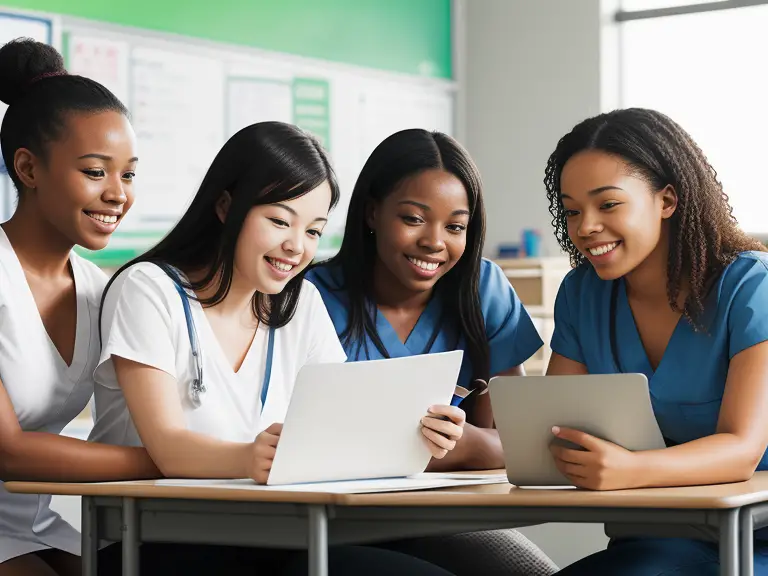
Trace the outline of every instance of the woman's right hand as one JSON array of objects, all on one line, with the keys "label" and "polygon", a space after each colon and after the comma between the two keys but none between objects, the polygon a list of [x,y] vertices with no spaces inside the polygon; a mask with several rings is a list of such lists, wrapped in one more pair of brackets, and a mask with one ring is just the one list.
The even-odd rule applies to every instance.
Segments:
[{"label": "woman's right hand", "polygon": [[259,484],[266,484],[268,479],[269,475],[276,452],[276,449],[282,429],[283,423],[274,423],[258,435],[252,445],[252,458],[249,467],[249,476]]}]

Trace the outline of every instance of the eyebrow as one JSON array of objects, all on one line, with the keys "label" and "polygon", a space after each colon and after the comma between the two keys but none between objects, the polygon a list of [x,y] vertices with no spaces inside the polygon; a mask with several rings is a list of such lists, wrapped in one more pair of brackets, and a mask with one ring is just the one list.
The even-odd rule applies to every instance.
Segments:
[{"label": "eyebrow", "polygon": [[[625,190],[617,186],[602,186],[604,187],[599,187],[589,191],[587,196],[595,196],[607,191],[612,190],[618,190],[623,191]],[[573,199],[566,194],[561,193],[561,198],[566,198]]]},{"label": "eyebrow", "polygon": [[[409,200],[403,200],[397,203],[403,206],[403,204],[412,205],[420,208],[425,211],[431,211],[431,208],[427,205],[415,201]],[[452,216],[456,216],[463,215],[470,216],[469,210],[463,209],[458,209],[451,213]]]},{"label": "eyebrow", "polygon": [[[292,208],[282,203],[275,203],[274,206],[279,207],[287,211],[295,216],[298,216],[298,213]],[[327,222],[329,218],[323,217],[318,217],[313,220],[313,222]]]},{"label": "eyebrow", "polygon": [[[110,156],[96,153],[86,154],[78,158],[81,159],[89,159],[87,158],[99,159],[105,161],[111,161],[114,159]],[[137,162],[139,157],[134,157],[129,160],[129,163]]]}]

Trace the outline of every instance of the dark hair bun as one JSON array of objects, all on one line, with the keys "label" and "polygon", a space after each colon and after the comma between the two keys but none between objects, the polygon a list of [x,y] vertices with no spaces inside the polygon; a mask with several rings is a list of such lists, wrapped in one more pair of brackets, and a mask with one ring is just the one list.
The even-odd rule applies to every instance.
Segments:
[{"label": "dark hair bun", "polygon": [[27,38],[20,38],[9,42],[0,48],[0,100],[10,105],[22,98],[34,79],[49,75],[66,74],[63,59],[56,49],[49,45]]}]

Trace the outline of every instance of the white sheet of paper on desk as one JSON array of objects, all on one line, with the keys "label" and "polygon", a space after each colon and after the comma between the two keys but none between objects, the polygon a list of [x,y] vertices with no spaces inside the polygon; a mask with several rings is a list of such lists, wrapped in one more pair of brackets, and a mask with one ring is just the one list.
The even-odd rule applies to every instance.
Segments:
[{"label": "white sheet of paper on desk", "polygon": [[318,492],[343,494],[388,492],[422,490],[450,487],[471,486],[485,484],[505,483],[507,479],[505,474],[457,474],[425,473],[403,478],[375,479],[333,482],[310,483],[275,486],[256,485],[253,480],[247,479],[223,480],[218,479],[208,480],[166,479],[156,481],[157,486],[192,487],[209,487],[214,488],[301,492]]}]

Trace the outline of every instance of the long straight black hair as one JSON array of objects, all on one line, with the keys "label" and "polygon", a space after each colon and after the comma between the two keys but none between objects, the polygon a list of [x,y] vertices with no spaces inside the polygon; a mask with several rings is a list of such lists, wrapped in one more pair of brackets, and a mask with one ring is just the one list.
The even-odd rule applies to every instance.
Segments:
[{"label": "long straight black hair", "polygon": [[366,211],[370,203],[379,203],[407,179],[428,170],[443,170],[456,176],[462,183],[467,193],[470,212],[465,252],[451,270],[439,281],[446,308],[446,317],[456,320],[459,329],[467,341],[467,349],[473,368],[473,378],[489,380],[490,354],[479,297],[479,277],[485,233],[485,217],[480,174],[467,151],[454,139],[442,133],[418,129],[408,129],[389,136],[374,150],[361,171],[350,199],[343,240],[339,252],[326,264],[340,266],[343,278],[343,287],[349,297],[349,323],[340,336],[345,345],[364,342],[367,334],[383,357],[390,357],[377,332],[368,305],[373,298],[373,280],[374,264],[377,258],[376,241],[366,222]]},{"label": "long straight black hair", "polygon": [[[332,191],[330,210],[337,204],[340,195],[336,177],[325,152],[315,138],[293,125],[277,122],[262,122],[244,128],[230,138],[216,156],[190,206],[177,224],[155,247],[121,267],[108,283],[102,298],[102,305],[111,284],[122,271],[139,262],[153,262],[170,265],[184,272],[205,271],[205,275],[197,281],[182,280],[185,288],[197,291],[217,283],[217,289],[211,297],[198,299],[203,305],[212,306],[222,301],[229,292],[233,277],[236,244],[246,217],[252,207],[286,201],[302,196],[327,181]],[[256,291],[252,301],[254,316],[265,325],[278,328],[288,323],[295,312],[304,274],[300,273],[289,281],[282,293],[266,295]],[[217,215],[216,204],[226,191],[231,195],[231,203],[223,224]]]}]

